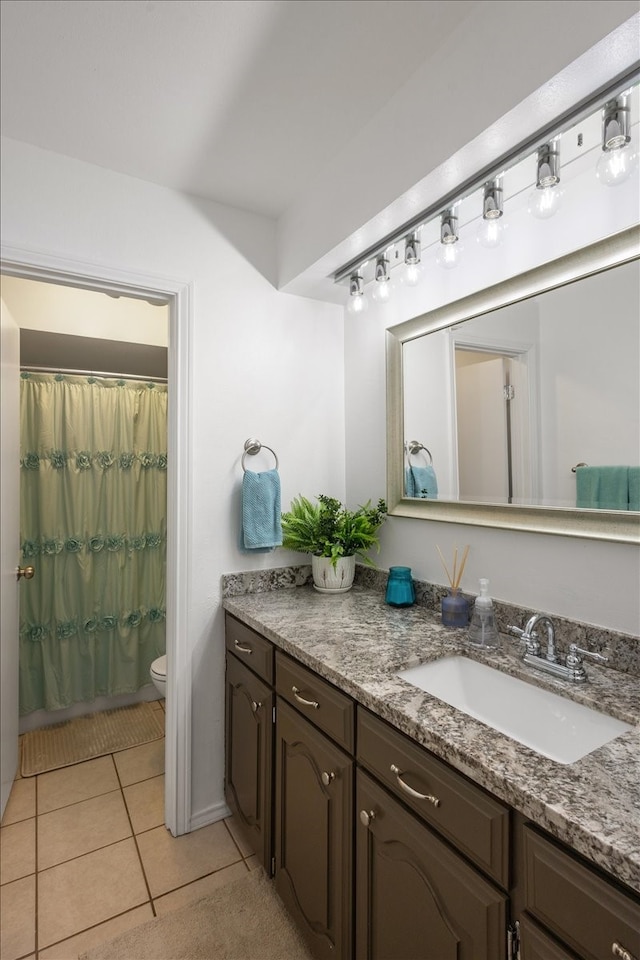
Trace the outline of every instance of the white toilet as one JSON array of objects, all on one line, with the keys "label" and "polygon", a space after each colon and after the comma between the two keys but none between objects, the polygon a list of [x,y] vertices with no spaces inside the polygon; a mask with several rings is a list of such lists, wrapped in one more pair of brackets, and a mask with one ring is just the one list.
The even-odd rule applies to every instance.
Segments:
[{"label": "white toilet", "polygon": [[165,654],[153,661],[150,668],[150,675],[154,685],[163,698],[166,696],[166,672],[167,656]]}]

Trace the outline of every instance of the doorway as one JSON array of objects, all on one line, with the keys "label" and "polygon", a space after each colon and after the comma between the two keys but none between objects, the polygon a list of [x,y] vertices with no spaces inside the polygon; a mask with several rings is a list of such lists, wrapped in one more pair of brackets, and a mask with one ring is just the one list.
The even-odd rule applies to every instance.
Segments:
[{"label": "doorway", "polygon": [[528,350],[501,349],[495,344],[464,343],[456,340],[453,349],[459,497],[462,501],[515,504],[531,502],[533,494],[533,470],[530,379]]},{"label": "doorway", "polygon": [[[167,636],[171,638],[167,651],[167,684],[165,762],[165,821],[167,827],[175,837],[190,831],[190,718],[191,713],[190,652],[188,646],[189,600],[188,575],[191,534],[189,469],[191,458],[190,388],[192,304],[190,284],[176,281],[85,265],[30,252],[3,250],[1,274],[131,298],[160,300],[169,306],[168,366],[172,392],[172,402],[169,407],[168,439],[167,596]],[[18,377],[18,372],[3,367],[3,378]]]}]

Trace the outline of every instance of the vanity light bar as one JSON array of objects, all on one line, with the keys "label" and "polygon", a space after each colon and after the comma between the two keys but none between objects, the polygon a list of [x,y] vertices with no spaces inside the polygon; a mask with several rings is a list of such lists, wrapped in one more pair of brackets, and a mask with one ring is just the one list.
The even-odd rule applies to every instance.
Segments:
[{"label": "vanity light bar", "polygon": [[[461,183],[459,187],[445,195],[437,202],[424,209],[391,233],[334,272],[332,278],[335,283],[343,283],[356,271],[360,270],[366,261],[376,258],[397,243],[404,242],[424,225],[438,217],[487,183],[497,178],[496,171],[503,171],[536,152],[576,124],[590,116],[598,109],[606,108],[611,104],[619,104],[628,90],[640,80],[640,60],[633,67],[596,91],[521,142],[512,150],[500,156],[491,165],[487,165],[476,174]],[[624,123],[624,111],[619,107],[615,116],[616,124]]]}]

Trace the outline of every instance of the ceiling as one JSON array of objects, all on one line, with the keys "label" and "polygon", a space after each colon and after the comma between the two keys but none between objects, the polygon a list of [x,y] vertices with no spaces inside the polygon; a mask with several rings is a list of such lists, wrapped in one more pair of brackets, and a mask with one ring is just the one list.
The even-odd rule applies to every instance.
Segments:
[{"label": "ceiling", "polygon": [[188,0],[1,0],[1,129],[5,136],[165,186],[278,219],[314,179],[331,162],[473,10],[477,0],[459,0],[449,3],[409,0]]}]

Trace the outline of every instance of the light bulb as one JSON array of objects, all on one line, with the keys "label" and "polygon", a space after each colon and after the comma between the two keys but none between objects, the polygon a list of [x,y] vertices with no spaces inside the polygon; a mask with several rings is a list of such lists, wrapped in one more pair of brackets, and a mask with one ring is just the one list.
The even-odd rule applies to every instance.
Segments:
[{"label": "light bulb", "polygon": [[529,196],[528,209],[530,214],[538,219],[547,219],[556,214],[560,206],[562,194],[561,190],[557,185],[538,188],[536,186]]},{"label": "light bulb", "polygon": [[629,146],[605,150],[601,152],[596,168],[596,176],[600,183],[609,186],[616,186],[628,180],[638,167],[638,153]]},{"label": "light bulb", "polygon": [[351,315],[359,315],[365,313],[368,308],[368,300],[365,294],[357,294],[349,297],[349,301],[347,305],[347,312]]},{"label": "light bulb", "polygon": [[445,269],[451,269],[457,266],[462,252],[462,247],[459,241],[452,243],[440,243],[438,251],[436,255],[436,263],[441,267]]},{"label": "light bulb", "polygon": [[401,283],[408,286],[414,287],[418,285],[422,279],[424,271],[423,265],[420,261],[415,263],[406,264],[401,279]]},{"label": "light bulb", "polygon": [[379,303],[385,303],[389,301],[390,295],[390,280],[378,280],[373,283],[372,299]]},{"label": "light bulb", "polygon": [[497,248],[502,242],[506,226],[502,217],[491,219],[482,219],[479,224],[476,236],[477,242],[485,248]]}]

